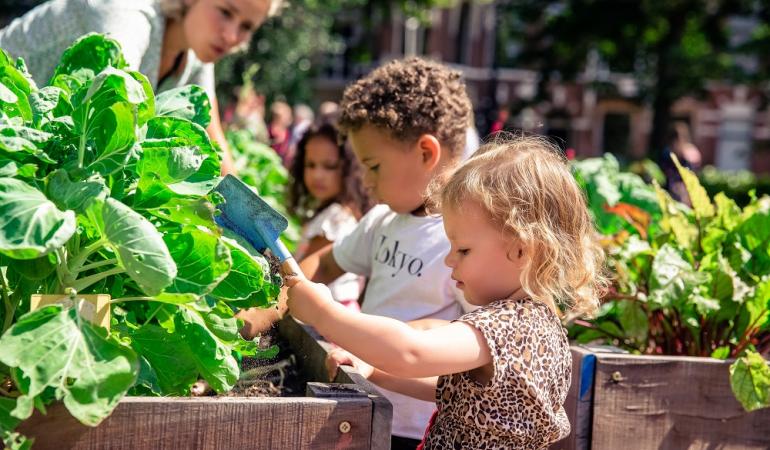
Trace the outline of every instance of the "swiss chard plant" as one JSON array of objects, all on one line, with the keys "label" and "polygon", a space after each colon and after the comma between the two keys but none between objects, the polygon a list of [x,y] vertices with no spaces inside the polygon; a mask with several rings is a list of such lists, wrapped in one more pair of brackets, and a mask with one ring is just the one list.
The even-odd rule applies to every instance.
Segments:
[{"label": "swiss chard plant", "polygon": [[590,321],[577,320],[569,333],[579,342],[601,341],[641,354],[685,355],[735,359],[730,368],[730,382],[736,397],[747,410],[770,406],[770,368],[764,358],[770,354],[770,197],[754,198],[742,209],[722,192],[710,198],[692,172],[676,163],[690,196],[692,208],[675,201],[658,185],[647,186],[637,176],[625,173],[617,179],[617,167],[610,158],[586,160],[575,165],[575,176],[585,189],[599,228],[603,232],[613,284],[597,317]]},{"label": "swiss chard plant", "polygon": [[[203,90],[193,85],[154,95],[146,76],[127,69],[118,42],[94,33],[81,38],[65,52],[48,86],[37,88],[22,63],[0,50],[0,327],[0,428],[7,443],[19,437],[12,432],[18,423],[56,399],[62,401],[70,413],[86,425],[96,425],[108,415],[124,395],[188,395],[192,384],[203,377],[216,392],[230,391],[239,377],[238,355],[257,355],[257,343],[240,338],[236,308],[270,306],[279,288],[263,256],[237,237],[226,233],[215,223],[216,204],[224,200],[211,190],[219,180],[220,165],[217,150],[206,134],[210,106]],[[75,308],[53,305],[30,311],[31,294],[90,294],[111,294],[111,331],[81,319]]]}]

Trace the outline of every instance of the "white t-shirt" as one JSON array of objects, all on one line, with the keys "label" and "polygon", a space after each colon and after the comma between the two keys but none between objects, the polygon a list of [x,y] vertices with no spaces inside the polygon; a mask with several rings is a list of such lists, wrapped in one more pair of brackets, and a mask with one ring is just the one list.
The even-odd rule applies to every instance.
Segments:
[{"label": "white t-shirt", "polygon": [[[450,277],[451,271],[443,262],[450,248],[441,217],[419,217],[407,214],[397,214],[385,205],[378,205],[366,214],[352,233],[334,243],[333,255],[340,269],[369,277],[361,312],[394,318],[403,321],[430,318],[453,320],[461,316],[464,311],[472,309],[466,302]],[[393,435],[421,440],[434,408],[434,403],[419,400],[380,388],[378,389],[393,403]]]},{"label": "white t-shirt", "polygon": [[[334,242],[351,233],[357,225],[357,220],[351,210],[337,203],[332,203],[314,216],[303,228],[302,235],[294,257],[301,261],[305,256],[310,242],[313,238],[320,236],[329,241]],[[344,301],[357,300],[361,292],[364,278],[353,273],[346,273],[327,285],[336,301]]]}]

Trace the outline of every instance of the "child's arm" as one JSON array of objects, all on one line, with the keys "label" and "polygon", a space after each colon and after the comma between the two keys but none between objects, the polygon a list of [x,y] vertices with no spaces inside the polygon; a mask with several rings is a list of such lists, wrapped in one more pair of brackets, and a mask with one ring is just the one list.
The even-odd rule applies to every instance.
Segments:
[{"label": "child's arm", "polygon": [[394,376],[375,368],[359,359],[347,351],[340,348],[335,348],[328,353],[327,357],[326,364],[330,380],[334,380],[340,365],[349,365],[354,367],[359,373],[370,381],[383,388],[422,400],[431,402],[435,401],[436,390],[438,377],[414,378],[406,378]]},{"label": "child's arm", "polygon": [[489,364],[492,358],[489,349],[481,332],[471,325],[461,322],[454,322],[444,326],[427,330],[417,330],[404,323],[394,319],[353,312],[334,302],[326,286],[293,278],[288,281],[288,306],[293,316],[313,326],[324,336],[378,369],[398,377],[419,378],[467,371]]},{"label": "child's arm", "polygon": [[407,378],[395,376],[375,368],[368,380],[373,383],[388,390],[400,393],[423,401],[436,402],[436,393],[438,378],[437,376],[418,378]]},{"label": "child's arm", "polygon": [[339,266],[334,258],[332,251],[333,243],[329,244],[310,254],[300,262],[300,267],[307,278],[315,282],[326,284],[331,283],[345,273]]},{"label": "child's arm", "polygon": [[[266,331],[276,322],[282,319],[287,310],[286,297],[282,292],[275,307],[269,308],[253,308],[239,312],[236,316],[245,321],[241,334],[247,339],[251,339],[257,335]],[[322,283],[329,283],[345,273],[337,264],[332,253],[332,242],[311,254],[300,262],[300,267],[307,278]]]}]

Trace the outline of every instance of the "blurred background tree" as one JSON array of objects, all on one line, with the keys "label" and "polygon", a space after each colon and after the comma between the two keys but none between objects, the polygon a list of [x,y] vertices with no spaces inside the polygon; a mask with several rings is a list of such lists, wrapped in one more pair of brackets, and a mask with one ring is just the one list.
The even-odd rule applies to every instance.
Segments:
[{"label": "blurred background tree", "polygon": [[233,89],[244,83],[243,74],[249,77],[255,90],[265,96],[266,105],[276,100],[283,100],[290,104],[309,103],[313,100],[312,81],[322,67],[324,55],[341,51],[343,30],[335,29],[335,17],[342,12],[355,9],[363,10],[361,16],[366,23],[363,28],[366,34],[360,41],[360,46],[345,49],[347,60],[359,62],[369,62],[374,59],[377,25],[386,22],[393,9],[399,9],[409,16],[424,17],[432,7],[451,7],[457,0],[284,0],[282,12],[265,23],[255,32],[248,50],[225,59],[217,64],[217,82],[220,96],[227,98],[233,95]]},{"label": "blurred background tree", "polygon": [[[663,148],[667,129],[671,120],[671,105],[681,96],[701,91],[707,81],[726,77],[736,81],[747,77],[741,65],[736,62],[736,49],[731,45],[728,17],[750,13],[762,3],[748,0],[566,0],[548,1],[536,0],[512,0],[499,3],[498,41],[519,40],[523,48],[512,61],[502,61],[516,67],[536,69],[541,75],[538,92],[542,96],[550,82],[574,80],[581,75],[599,84],[611,72],[632,73],[638,82],[640,99],[652,105],[653,117],[649,148],[657,152]],[[770,48],[770,29],[765,25],[767,44]]]}]

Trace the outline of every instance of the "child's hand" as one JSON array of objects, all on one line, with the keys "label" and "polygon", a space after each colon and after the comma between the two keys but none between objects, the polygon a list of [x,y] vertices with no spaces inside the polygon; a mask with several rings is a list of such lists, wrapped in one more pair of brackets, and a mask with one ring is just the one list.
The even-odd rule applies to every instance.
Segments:
[{"label": "child's hand", "polygon": [[375,369],[372,366],[364,362],[345,350],[340,348],[335,348],[328,353],[325,364],[329,377],[330,381],[334,381],[340,365],[346,365],[353,366],[364,378],[369,378]]},{"label": "child's hand", "polygon": [[326,304],[330,304],[334,302],[332,295],[327,286],[322,284],[312,282],[302,277],[287,276],[283,278],[288,289],[287,293],[288,297],[287,303],[289,311],[293,316],[302,321],[308,323],[313,324],[315,319],[320,319],[320,309]]}]

